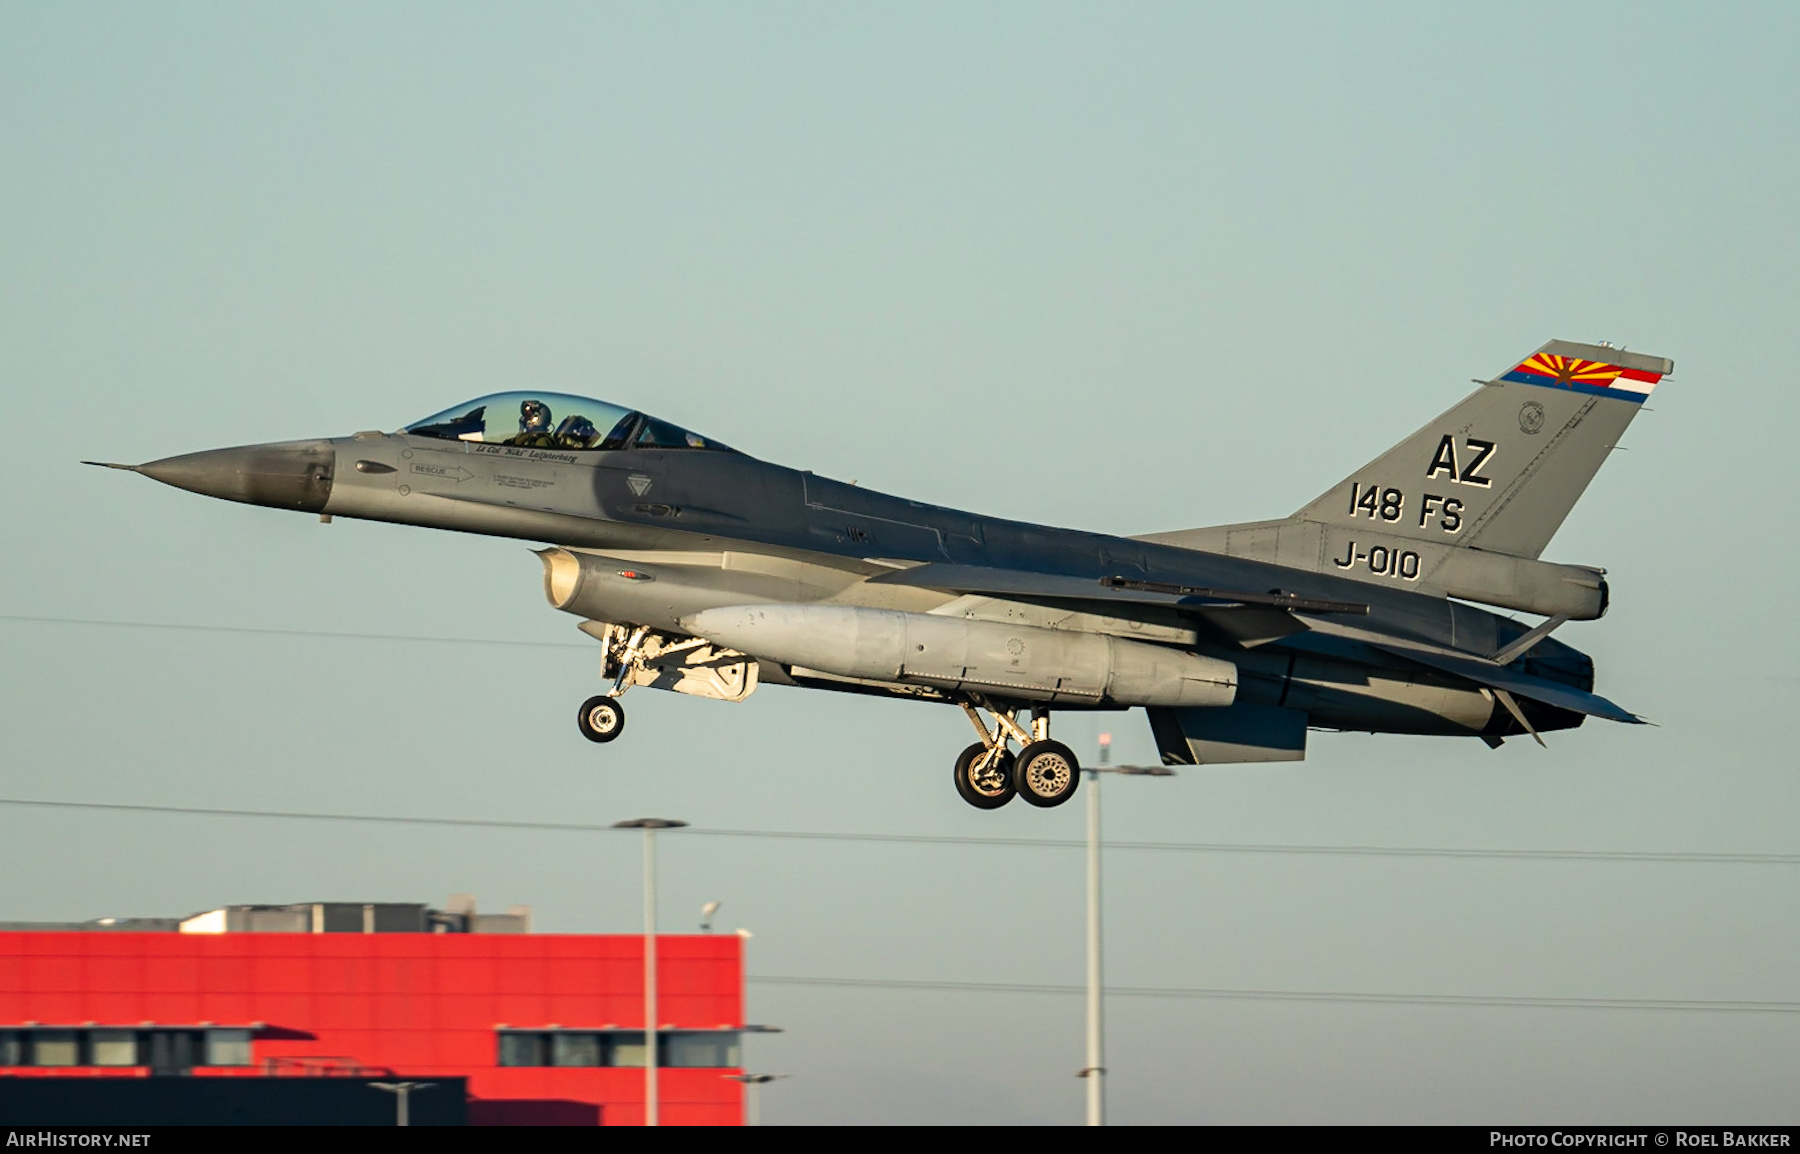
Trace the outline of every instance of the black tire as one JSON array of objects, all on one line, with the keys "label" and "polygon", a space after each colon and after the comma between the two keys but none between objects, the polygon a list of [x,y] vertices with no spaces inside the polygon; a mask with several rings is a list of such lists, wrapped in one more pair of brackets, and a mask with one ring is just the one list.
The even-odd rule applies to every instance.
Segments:
[{"label": "black tire", "polygon": [[964,801],[977,808],[987,810],[1000,808],[1012,800],[1015,792],[1012,753],[1003,750],[993,768],[980,776],[979,783],[971,777],[977,758],[987,750],[983,743],[975,743],[964,750],[955,763],[954,780],[957,791]]},{"label": "black tire", "polygon": [[614,698],[603,696],[594,696],[583,703],[578,714],[578,726],[583,736],[595,743],[607,743],[617,738],[623,731],[625,724],[625,713],[620,703]]},{"label": "black tire", "polygon": [[1028,803],[1043,808],[1056,807],[1074,796],[1080,784],[1080,768],[1074,752],[1061,743],[1047,740],[1029,743],[1018,753],[1013,769],[1013,780],[1017,794]]}]

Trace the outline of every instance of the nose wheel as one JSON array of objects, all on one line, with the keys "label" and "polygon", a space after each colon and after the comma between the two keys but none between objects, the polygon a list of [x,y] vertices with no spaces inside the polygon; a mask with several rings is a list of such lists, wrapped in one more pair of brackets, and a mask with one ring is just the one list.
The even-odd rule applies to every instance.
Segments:
[{"label": "nose wheel", "polygon": [[[1029,730],[1020,725],[1013,709],[998,707],[974,693],[960,703],[982,739],[964,750],[955,762],[954,783],[960,797],[973,807],[996,810],[1018,795],[1035,807],[1048,808],[1061,805],[1074,795],[1080,783],[1080,768],[1072,749],[1049,738],[1049,712],[1034,707]],[[984,708],[995,718],[991,729],[980,714]],[[1015,740],[1022,748],[1016,756],[1007,747]]]},{"label": "nose wheel", "polygon": [[578,714],[578,726],[583,736],[596,743],[606,743],[612,741],[622,733],[625,723],[625,713],[620,703],[614,698],[605,696],[594,696],[583,703]]}]

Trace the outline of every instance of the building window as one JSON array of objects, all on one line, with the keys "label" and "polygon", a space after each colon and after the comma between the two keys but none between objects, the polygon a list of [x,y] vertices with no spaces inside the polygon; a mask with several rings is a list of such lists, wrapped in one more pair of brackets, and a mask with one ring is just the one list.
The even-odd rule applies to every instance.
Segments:
[{"label": "building window", "polygon": [[608,1035],[607,1058],[606,1064],[610,1066],[642,1068],[645,1064],[645,1035],[641,1032],[618,1032]]},{"label": "building window", "polygon": [[205,1066],[247,1066],[251,1064],[251,1032],[247,1030],[219,1029],[208,1031],[206,1037]]},{"label": "building window", "polygon": [[673,1033],[660,1038],[660,1065],[667,1067],[710,1068],[735,1068],[740,1066],[739,1051],[739,1035],[735,1033]]},{"label": "building window", "polygon": [[252,1064],[252,1030],[241,1028],[190,1030],[107,1028],[71,1029],[40,1027],[0,1031],[0,1067],[148,1067],[151,1074],[185,1074],[196,1066],[243,1067]]},{"label": "building window", "polygon": [[80,1065],[79,1036],[75,1030],[38,1030],[33,1038],[32,1065],[44,1067],[65,1067]]},{"label": "building window", "polygon": [[194,1033],[189,1031],[155,1030],[143,1035],[146,1063],[154,1075],[186,1074],[195,1064],[196,1039]]},{"label": "building window", "polygon": [[558,1067],[575,1066],[585,1067],[601,1065],[601,1047],[599,1035],[589,1033],[571,1033],[557,1032],[551,1036],[551,1064]]},{"label": "building window", "polygon": [[[642,1068],[645,1060],[645,1037],[642,1031],[517,1030],[507,1029],[499,1031],[498,1049],[500,1066],[611,1067]],[[658,1031],[659,1067],[731,1069],[741,1067],[741,1035],[735,1031]]]},{"label": "building window", "polygon": [[545,1049],[543,1035],[510,1031],[499,1034],[499,1066],[545,1066]]},{"label": "building window", "polygon": [[90,1053],[90,1064],[96,1066],[138,1066],[138,1041],[135,1032],[128,1030],[94,1030],[89,1033]]}]

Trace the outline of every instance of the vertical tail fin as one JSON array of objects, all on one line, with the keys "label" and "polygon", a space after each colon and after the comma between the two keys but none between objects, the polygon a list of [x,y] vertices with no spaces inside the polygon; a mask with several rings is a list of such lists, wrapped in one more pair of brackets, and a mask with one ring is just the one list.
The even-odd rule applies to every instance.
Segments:
[{"label": "vertical tail fin", "polygon": [[1294,514],[1297,520],[1374,530],[1407,539],[1472,548],[1530,559],[1538,558],[1660,379],[1674,370],[1672,361],[1602,346],[1552,341]]},{"label": "vertical tail fin", "polygon": [[1605,614],[1609,594],[1600,570],[1537,560],[1658,382],[1673,371],[1673,362],[1604,346],[1552,341],[1286,519],[1146,535],[1140,539],[1451,596],[1532,612],[1586,620]]}]

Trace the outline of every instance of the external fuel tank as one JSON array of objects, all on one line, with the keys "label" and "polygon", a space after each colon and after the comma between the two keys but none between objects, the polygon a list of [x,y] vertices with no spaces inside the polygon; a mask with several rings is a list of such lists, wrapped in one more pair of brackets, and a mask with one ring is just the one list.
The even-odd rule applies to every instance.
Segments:
[{"label": "external fuel tank", "polygon": [[764,604],[707,609],[682,618],[684,629],[717,644],[770,661],[840,676],[986,693],[1005,698],[1063,704],[1212,707],[1230,706],[1237,692],[1237,669],[1231,662],[1170,648],[1101,635],[928,614],[836,605]]}]

